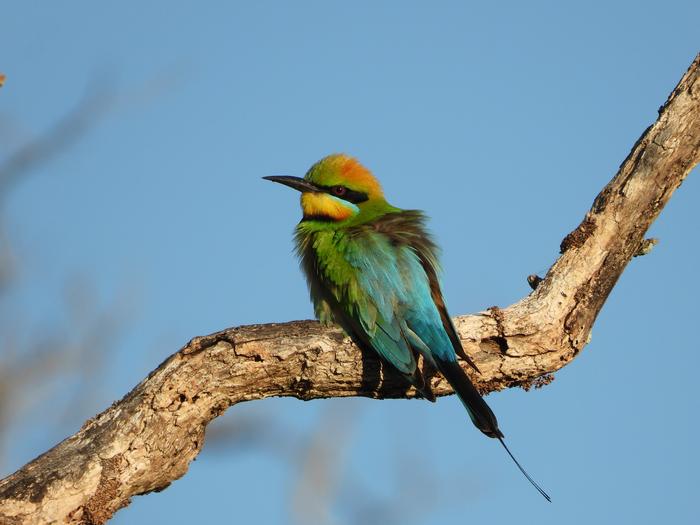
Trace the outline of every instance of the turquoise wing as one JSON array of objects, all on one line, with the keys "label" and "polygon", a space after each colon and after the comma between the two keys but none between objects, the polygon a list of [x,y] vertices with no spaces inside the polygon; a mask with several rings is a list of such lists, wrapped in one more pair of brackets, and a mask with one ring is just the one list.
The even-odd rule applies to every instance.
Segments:
[{"label": "turquoise wing", "polygon": [[344,314],[352,318],[352,324],[359,326],[368,343],[385,359],[406,375],[412,376],[416,374],[415,353],[419,352],[435,366],[435,356],[441,360],[456,361],[455,354],[432,296],[429,279],[419,255],[410,245],[393,243],[391,238],[381,233],[369,232],[352,238],[345,252],[346,259],[353,268],[354,282],[339,301],[344,307]]}]

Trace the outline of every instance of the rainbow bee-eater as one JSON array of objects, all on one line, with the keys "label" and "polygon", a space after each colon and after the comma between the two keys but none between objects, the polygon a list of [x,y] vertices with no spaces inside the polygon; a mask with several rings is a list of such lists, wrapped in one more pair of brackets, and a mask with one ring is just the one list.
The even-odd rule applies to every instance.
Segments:
[{"label": "rainbow bee-eater", "polygon": [[418,366],[417,356],[421,355],[428,366],[441,372],[461,399],[474,425],[487,436],[498,439],[520,470],[546,499],[551,499],[525,471],[506,447],[495,416],[458,363],[458,355],[478,372],[478,368],[466,354],[445,306],[438,277],[440,270],[436,246],[425,228],[425,215],[418,210],[403,210],[389,204],[377,179],[354,158],[341,154],[335,154],[324,158],[310,168],[304,178],[289,176],[263,177],[300,191],[303,216],[296,229],[295,237],[297,253],[307,280],[316,316],[323,324],[335,323],[341,326],[363,351],[373,351],[397,370],[427,399],[434,400],[427,378]]}]

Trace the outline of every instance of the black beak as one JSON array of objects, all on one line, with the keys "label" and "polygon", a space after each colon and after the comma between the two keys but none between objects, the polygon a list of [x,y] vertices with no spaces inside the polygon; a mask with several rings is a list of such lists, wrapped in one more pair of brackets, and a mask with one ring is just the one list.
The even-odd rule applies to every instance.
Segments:
[{"label": "black beak", "polygon": [[312,183],[300,177],[288,176],[267,176],[262,178],[288,186],[301,192],[318,192],[321,190]]}]

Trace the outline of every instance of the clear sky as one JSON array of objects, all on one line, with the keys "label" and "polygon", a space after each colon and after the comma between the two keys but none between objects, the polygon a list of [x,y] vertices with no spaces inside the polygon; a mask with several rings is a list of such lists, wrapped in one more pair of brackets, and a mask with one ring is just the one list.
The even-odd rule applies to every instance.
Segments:
[{"label": "clear sky", "polygon": [[[34,342],[70,323],[62,297],[66,281],[77,275],[92,286],[100,312],[117,304],[124,319],[110,354],[108,370],[85,402],[73,403],[62,389],[34,411],[32,422],[11,431],[2,473],[9,473],[79,427],[81,422],[118,399],[189,338],[240,324],[310,318],[312,313],[303,279],[292,254],[291,232],[300,215],[295,195],[260,179],[271,174],[301,175],[318,158],[339,150],[358,156],[380,179],[392,204],[426,210],[443,252],[445,297],[453,315],[511,304],[529,292],[526,275],[545,272],[558,255],[559,242],[580,220],[700,49],[699,2],[508,2],[77,2],[4,2],[0,3],[0,69],[8,78],[0,93],[0,155],[4,156],[50,127],[79,103],[87,87],[107,83],[114,98],[107,111],[83,139],[38,168],[13,189],[2,212],[5,226],[22,263],[19,282],[0,311],[23,320],[19,336]],[[434,403],[411,401],[334,400],[306,403],[292,399],[270,400],[232,408],[218,427],[222,435],[203,451],[186,476],[161,493],[137,498],[112,523],[333,523],[455,524],[460,523],[690,523],[697,519],[699,405],[696,385],[700,359],[697,335],[699,186],[696,173],[690,175],[650,231],[661,241],[649,256],[633,260],[605,305],[586,350],[545,388],[534,392],[514,390],[488,396],[515,453],[554,498],[549,505],[525,482],[497,444],[474,430],[456,397]],[[289,458],[323,437],[333,476],[327,515],[298,509],[304,462]],[[265,430],[245,446],[226,426],[262,419]],[[67,410],[75,418],[72,427],[59,424],[51,414]]]}]

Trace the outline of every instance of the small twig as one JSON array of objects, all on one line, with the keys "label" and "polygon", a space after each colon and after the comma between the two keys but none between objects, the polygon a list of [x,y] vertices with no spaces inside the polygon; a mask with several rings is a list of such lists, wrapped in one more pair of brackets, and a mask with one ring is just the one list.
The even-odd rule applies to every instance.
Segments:
[{"label": "small twig", "polygon": [[536,274],[532,274],[527,276],[527,281],[530,287],[534,290],[539,286],[543,279],[537,275]]},{"label": "small twig", "polygon": [[658,238],[649,238],[643,240],[637,250],[634,254],[634,257],[637,257],[647,255],[651,252],[654,246],[659,242]]}]

